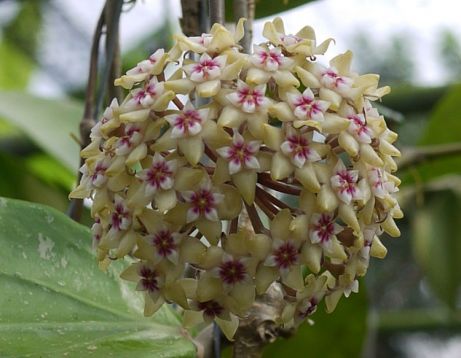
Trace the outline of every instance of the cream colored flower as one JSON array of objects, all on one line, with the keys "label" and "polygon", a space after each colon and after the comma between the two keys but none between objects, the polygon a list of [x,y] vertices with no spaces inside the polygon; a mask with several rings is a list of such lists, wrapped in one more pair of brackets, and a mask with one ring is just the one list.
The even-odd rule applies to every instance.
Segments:
[{"label": "cream colored flower", "polygon": [[104,265],[128,255],[135,261],[122,273],[121,278],[136,282],[145,299],[145,315],[153,315],[163,303],[175,303],[183,308],[184,326],[191,327],[202,322],[216,322],[228,338],[232,339],[241,318],[245,318],[254,303],[272,285],[279,285],[284,291],[284,308],[279,322],[296,326],[310,319],[323,299],[329,313],[335,308],[340,298],[358,290],[358,278],[366,274],[371,257],[385,258],[386,250],[379,237],[384,232],[396,237],[400,233],[395,220],[404,216],[395,197],[400,181],[393,173],[397,168],[394,158],[401,154],[394,145],[398,135],[390,130],[372,103],[388,92],[388,88],[378,88],[378,75],[359,75],[351,70],[352,53],[348,51],[332,59],[326,67],[316,61],[328,48],[330,39],[318,45],[312,28],[306,26],[294,35],[286,34],[281,18],[264,25],[265,43],[256,45],[253,54],[242,54],[238,42],[243,37],[243,20],[238,23],[235,34],[218,24],[213,25],[210,33],[195,37],[177,36],[171,52],[159,50],[114,82],[130,91],[124,101],[113,100],[91,132],[91,143],[80,152],[85,161],[81,168],[82,180],[69,196],[76,198],[92,198],[91,213],[95,220],[92,235],[98,258]]}]

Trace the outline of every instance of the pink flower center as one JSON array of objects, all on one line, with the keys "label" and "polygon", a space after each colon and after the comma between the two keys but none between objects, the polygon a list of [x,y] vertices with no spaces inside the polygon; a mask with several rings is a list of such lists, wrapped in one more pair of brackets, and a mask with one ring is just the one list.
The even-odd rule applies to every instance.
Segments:
[{"label": "pink flower center", "polygon": [[356,189],[355,185],[356,181],[356,178],[355,178],[351,175],[349,171],[345,170],[337,171],[336,175],[338,179],[339,185],[340,183],[338,190],[339,188],[340,193],[344,193],[345,192],[351,194],[351,195],[355,193]]},{"label": "pink flower center", "polygon": [[320,239],[320,242],[323,243],[329,241],[334,234],[335,229],[334,225],[333,218],[332,216],[326,214],[322,214],[317,222],[314,226],[314,230],[317,234]]},{"label": "pink flower center", "polygon": [[302,319],[304,319],[311,315],[316,311],[318,302],[316,302],[318,301],[314,298],[311,299],[307,301],[307,306],[305,309],[298,312],[298,316]]},{"label": "pink flower center", "polygon": [[209,300],[211,301],[199,302],[198,305],[198,310],[203,311],[204,315],[208,317],[213,318],[220,315],[224,310],[223,306],[222,306],[217,302],[213,300]]},{"label": "pink flower center", "polygon": [[243,164],[244,163],[254,156],[255,152],[255,150],[249,146],[244,142],[234,142],[228,151],[228,155],[227,159],[228,159],[237,163]]},{"label": "pink flower center", "polygon": [[158,254],[163,257],[166,257],[172,254],[176,249],[177,248],[174,240],[173,236],[169,230],[162,230],[155,234],[152,240],[152,244],[156,249]]},{"label": "pink flower center", "polygon": [[382,174],[380,170],[376,169],[374,171],[375,176],[375,180],[373,183],[374,188],[379,189],[384,189],[384,183]]},{"label": "pink flower center", "polygon": [[157,93],[156,89],[156,85],[153,83],[148,83],[145,88],[138,91],[136,93],[133,98],[137,104],[142,104],[142,101],[147,97],[155,97]]},{"label": "pink flower center", "polygon": [[242,105],[246,104],[250,106],[254,105],[255,107],[259,106],[263,103],[263,99],[264,95],[260,90],[256,89],[252,89],[249,87],[246,87],[242,88],[237,91],[238,97],[238,103]]},{"label": "pink flower center", "polygon": [[231,260],[222,263],[219,268],[219,275],[223,282],[230,285],[240,282],[245,279],[246,271],[244,264],[238,260]]},{"label": "pink flower center", "polygon": [[300,135],[292,135],[287,137],[287,140],[293,156],[297,156],[302,158],[307,159],[311,152],[307,138],[304,137]]},{"label": "pink flower center", "polygon": [[190,199],[190,202],[192,205],[193,210],[197,212],[201,215],[208,213],[215,208],[215,199],[213,194],[210,190],[204,189],[199,189],[198,191],[193,193]]},{"label": "pink flower center", "polygon": [[130,223],[130,214],[128,210],[126,209],[122,203],[117,203],[111,217],[111,222],[112,228],[116,229],[117,231],[126,230],[128,227]]},{"label": "pink flower center", "polygon": [[140,271],[140,276],[141,278],[140,282],[142,286],[146,291],[150,292],[154,292],[158,290],[159,288],[158,281],[158,277],[157,272],[145,266],[143,266]]},{"label": "pink flower center", "polygon": [[99,217],[97,217],[96,216],[95,221],[91,229],[92,233],[92,238],[94,242],[99,243],[99,242],[101,239],[103,230],[102,228],[101,221]]},{"label": "pink flower center", "polygon": [[341,86],[342,85],[347,84],[346,80],[344,78],[340,76],[334,71],[330,69],[327,69],[322,75],[322,77],[326,77],[329,81],[328,82],[332,84],[332,86],[336,88]]},{"label": "pink flower center", "polygon": [[351,122],[354,128],[354,131],[360,136],[365,134],[365,135],[369,136],[370,134],[370,130],[363,119],[357,115],[351,115],[347,117]]},{"label": "pink flower center", "polygon": [[290,267],[296,263],[298,258],[298,251],[296,247],[290,242],[284,243],[275,250],[273,254],[275,259],[276,265],[280,268],[286,269]]},{"label": "pink flower center", "polygon": [[173,175],[173,173],[169,166],[167,162],[163,161],[159,161],[154,163],[151,168],[147,171],[146,176],[146,182],[153,187],[157,189],[169,178]]},{"label": "pink flower center", "polygon": [[124,146],[129,148],[130,147],[136,142],[139,137],[140,133],[140,128],[136,126],[130,125],[125,128],[125,134],[124,136],[120,138],[118,145],[119,147]]},{"label": "pink flower center", "polygon": [[303,95],[299,95],[301,96],[298,96],[294,104],[296,107],[301,106],[303,106],[303,108],[307,108],[307,106],[309,106],[313,103],[314,99],[310,97]]},{"label": "pink flower center", "polygon": [[263,64],[269,61],[272,62],[276,63],[280,66],[282,63],[282,58],[281,54],[273,50],[268,50],[270,51],[261,51],[258,55],[260,59],[260,63]]},{"label": "pink flower center", "polygon": [[202,120],[200,115],[198,111],[194,110],[186,110],[175,118],[174,122],[174,126],[184,133],[188,133],[190,128],[202,124]]},{"label": "pink flower center", "polygon": [[96,186],[100,185],[105,176],[105,172],[107,169],[109,167],[102,162],[98,162],[94,170],[94,173],[90,176],[92,184]]},{"label": "pink flower center", "polygon": [[193,67],[193,72],[200,73],[204,74],[203,75],[204,79],[207,79],[210,71],[220,68],[219,64],[216,60],[212,59],[201,59],[200,62]]}]

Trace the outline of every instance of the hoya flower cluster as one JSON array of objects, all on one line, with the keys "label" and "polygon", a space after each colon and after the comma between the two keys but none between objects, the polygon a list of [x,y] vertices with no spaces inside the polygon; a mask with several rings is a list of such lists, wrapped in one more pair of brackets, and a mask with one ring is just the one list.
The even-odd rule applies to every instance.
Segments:
[{"label": "hoya flower cluster", "polygon": [[394,220],[403,215],[394,196],[400,180],[392,174],[397,168],[393,158],[401,154],[392,144],[397,138],[371,103],[390,91],[387,87],[378,88],[378,75],[359,75],[351,71],[351,51],[335,57],[325,66],[319,60],[332,40],[317,44],[313,28],[305,27],[295,35],[286,34],[280,18],[264,25],[265,43],[255,46],[253,54],[243,54],[237,42],[243,37],[243,21],[238,23],[235,33],[216,23],[208,34],[197,37],[178,36],[169,54],[160,49],[115,82],[130,92],[121,104],[114,100],[91,132],[92,143],[80,153],[86,160],[81,170],[83,178],[71,197],[93,199],[92,214],[96,222],[92,229],[99,259],[104,262],[130,255],[136,260],[121,276],[137,283],[137,290],[145,292],[145,315],[152,315],[165,301],[182,306],[185,325],[214,320],[230,339],[254,302],[273,283],[280,285],[284,293],[285,307],[279,323],[287,325],[298,325],[315,311],[321,300],[325,300],[327,311],[332,311],[340,298],[358,290],[358,278],[366,273],[370,256],[382,258],[387,253],[379,238],[383,231],[393,236],[400,235]]}]

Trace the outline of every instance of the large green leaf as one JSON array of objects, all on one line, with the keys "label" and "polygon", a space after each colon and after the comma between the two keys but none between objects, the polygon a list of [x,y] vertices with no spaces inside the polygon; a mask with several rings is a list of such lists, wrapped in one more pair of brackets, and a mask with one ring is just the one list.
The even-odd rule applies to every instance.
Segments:
[{"label": "large green leaf", "polygon": [[[277,14],[308,3],[315,0],[255,0],[255,19],[266,17]],[[225,2],[226,10],[226,21],[233,21],[233,1],[229,0]]]},{"label": "large green leaf", "polygon": [[316,313],[312,317],[316,324],[311,326],[306,323],[302,325],[294,336],[288,339],[280,339],[266,348],[263,355],[264,358],[288,357],[292,358],[315,357],[329,358],[360,357],[367,330],[367,302],[365,289],[363,286],[358,294],[354,294],[347,299],[343,298],[339,303],[334,313],[328,314],[322,309],[318,309]]},{"label": "large green leaf", "polygon": [[187,357],[194,356],[194,348],[191,342],[182,337],[180,323],[176,315],[166,307],[162,309],[152,318],[142,318],[142,299],[134,293],[134,289],[119,280],[115,269],[110,269],[108,273],[100,271],[90,248],[90,233],[88,229],[72,221],[56,210],[36,204],[0,198],[0,284],[2,288],[0,298],[0,357],[81,357],[90,355],[94,357]]},{"label": "large green leaf", "polygon": [[53,100],[40,98],[26,93],[16,92],[0,91],[0,116],[14,124],[20,128],[39,146],[45,151],[55,158],[75,173],[79,165],[79,147],[77,143],[71,139],[71,132],[78,137],[78,128],[83,109],[82,105],[76,102],[65,99]]},{"label": "large green leaf", "polygon": [[461,222],[461,199],[458,194],[448,190],[430,193],[426,198],[425,206],[417,210],[413,222],[413,238],[412,242],[416,259],[422,268],[432,289],[440,299],[453,309],[456,305],[458,294],[461,287],[461,234],[456,227],[457,223]]}]

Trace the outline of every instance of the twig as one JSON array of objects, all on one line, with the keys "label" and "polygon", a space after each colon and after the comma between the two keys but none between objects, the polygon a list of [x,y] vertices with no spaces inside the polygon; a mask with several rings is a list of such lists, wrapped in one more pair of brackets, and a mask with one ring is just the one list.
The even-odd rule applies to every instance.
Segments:
[{"label": "twig", "polygon": [[[121,57],[120,42],[119,29],[117,25],[116,33],[114,34],[115,42],[115,46],[113,59],[110,73],[107,85],[108,91],[108,100],[109,104],[112,98],[117,98],[118,101],[121,102],[123,93],[120,86],[114,86],[114,81],[121,76],[122,62]],[[106,52],[108,53],[109,49],[108,49],[110,42],[106,41]],[[107,29],[110,32],[115,31]]]},{"label": "twig", "polygon": [[[98,68],[99,46],[102,34],[102,30],[105,22],[105,7],[104,7],[98,20],[93,37],[93,39],[90,56],[90,62],[88,78],[86,90],[84,112],[79,126],[81,149],[85,148],[90,143],[90,139],[89,135],[95,123],[94,111],[95,103],[95,96]],[[83,208],[83,199],[72,199],[68,209],[68,216],[79,223],[81,219]],[[77,179],[77,183],[79,183],[83,174],[78,171]],[[84,164],[84,160],[81,157],[80,162],[80,167]]]},{"label": "twig", "polygon": [[[115,67],[119,66],[120,62],[119,58],[114,60],[114,57],[119,57],[118,50],[118,37],[119,19],[123,4],[123,0],[107,0],[98,21],[93,38],[90,59],[90,65],[86,92],[84,113],[80,125],[81,149],[85,148],[90,142],[89,136],[98,116],[99,109],[102,107],[105,91],[111,76],[117,76],[119,72]],[[98,69],[99,47],[104,25],[106,26],[106,51],[105,66],[102,79],[96,93]],[[73,199],[69,205],[68,214],[71,218],[78,222],[81,220],[83,209],[83,200],[79,199]],[[78,183],[81,179],[81,173],[79,172],[77,178]],[[84,160],[80,159],[80,166],[84,165]],[[121,93],[114,92],[112,93],[118,97]],[[111,83],[109,87],[114,86]]]},{"label": "twig", "polygon": [[244,18],[247,20],[244,25],[244,36],[240,42],[242,46],[245,53],[250,53],[251,49],[253,33],[253,22],[255,14],[255,0],[233,0],[233,7],[234,21],[237,23],[240,18]]},{"label": "twig", "polygon": [[180,23],[182,31],[186,36],[196,36],[200,35],[203,31],[201,26],[202,18],[201,14],[206,14],[206,10],[202,0],[181,0],[182,13],[182,17],[180,19]]},{"label": "twig", "polygon": [[402,151],[402,158],[397,163],[400,170],[406,169],[410,167],[418,165],[430,160],[440,159],[439,158],[461,154],[461,142],[456,142],[454,143],[443,144],[407,149]]},{"label": "twig", "polygon": [[242,45],[244,53],[250,53],[251,49],[251,35],[248,29],[252,26],[248,23],[249,21],[249,0],[233,0],[233,10],[234,20],[237,24],[240,18],[246,18],[247,20],[244,26],[245,34],[240,43]]},{"label": "twig", "polygon": [[[123,0],[107,0],[105,8],[106,38],[106,50],[105,61],[102,75],[102,79],[99,84],[96,101],[96,105],[94,108],[94,118],[98,118],[98,113],[102,106],[107,86],[112,70],[112,66],[116,52],[116,49],[118,44],[119,20],[123,5]],[[112,84],[109,86],[113,86],[113,82]]]},{"label": "twig", "polygon": [[224,4],[225,0],[209,0],[209,16],[211,24],[217,23],[224,24],[225,18],[225,8]]},{"label": "twig", "polygon": [[213,322],[213,346],[214,354],[216,358],[220,358],[221,356],[221,331],[219,327],[216,323],[217,322]]},{"label": "twig", "polygon": [[255,18],[255,6],[256,8],[255,0],[248,0],[248,15],[245,30],[246,38],[249,44],[249,52],[251,52],[251,46],[253,38],[253,21]]}]

